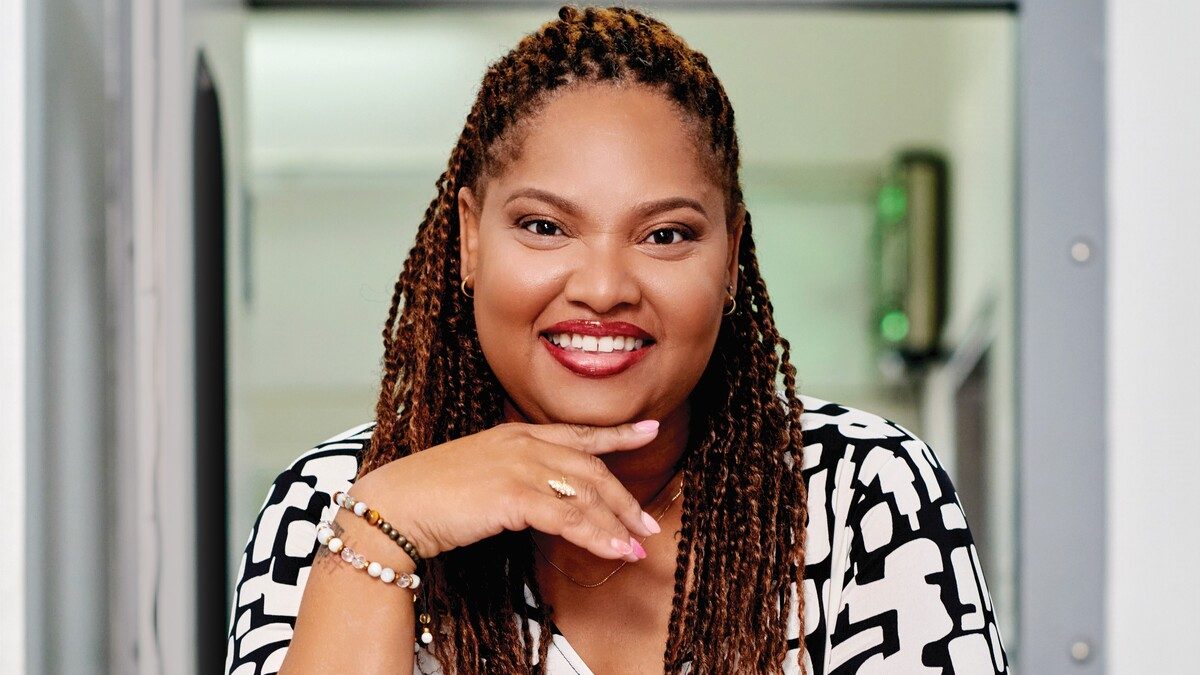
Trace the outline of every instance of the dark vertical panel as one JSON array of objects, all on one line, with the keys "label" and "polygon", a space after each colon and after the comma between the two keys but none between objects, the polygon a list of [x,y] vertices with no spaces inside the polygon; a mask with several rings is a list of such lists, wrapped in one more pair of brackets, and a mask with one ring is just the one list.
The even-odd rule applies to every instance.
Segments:
[{"label": "dark vertical panel", "polygon": [[992,450],[988,443],[989,434],[988,421],[988,393],[990,386],[990,349],[982,354],[955,394],[954,401],[956,476],[956,487],[974,539],[981,556],[986,578],[990,578],[997,566],[994,562],[995,543],[990,525],[992,517],[987,507],[991,502],[989,471]]},{"label": "dark vertical panel", "polygon": [[216,673],[223,669],[225,649],[226,600],[229,594],[226,566],[227,528],[227,399],[226,310],[225,291],[226,269],[226,216],[223,144],[218,93],[203,54],[199,56],[195,78],[193,130],[193,216],[194,232],[196,456],[195,463],[197,582],[197,637],[198,673]]}]

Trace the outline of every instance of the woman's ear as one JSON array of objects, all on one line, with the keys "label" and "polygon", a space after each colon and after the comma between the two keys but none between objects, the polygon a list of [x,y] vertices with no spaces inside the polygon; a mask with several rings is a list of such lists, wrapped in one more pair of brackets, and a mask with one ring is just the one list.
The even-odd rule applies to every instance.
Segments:
[{"label": "woman's ear", "polygon": [[727,228],[729,236],[728,258],[727,263],[728,283],[736,289],[739,282],[739,273],[738,275],[741,237],[747,212],[744,204],[739,203],[736,212],[732,215]]},{"label": "woman's ear", "polygon": [[457,205],[459,229],[460,259],[460,272],[461,280],[465,280],[475,269],[476,261],[480,211],[480,205],[470,187],[461,187],[457,195]]}]

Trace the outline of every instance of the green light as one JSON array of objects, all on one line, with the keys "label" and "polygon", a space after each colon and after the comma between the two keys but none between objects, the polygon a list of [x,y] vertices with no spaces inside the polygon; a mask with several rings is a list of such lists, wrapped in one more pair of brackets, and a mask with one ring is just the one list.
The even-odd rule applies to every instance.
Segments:
[{"label": "green light", "polygon": [[882,319],[880,323],[880,327],[881,333],[885,340],[895,343],[903,340],[909,334],[909,322],[905,312],[898,310],[894,310],[887,313]]},{"label": "green light", "polygon": [[904,218],[907,206],[907,195],[904,189],[899,185],[891,184],[883,187],[879,192],[877,202],[877,211],[880,219],[889,223],[896,223]]}]

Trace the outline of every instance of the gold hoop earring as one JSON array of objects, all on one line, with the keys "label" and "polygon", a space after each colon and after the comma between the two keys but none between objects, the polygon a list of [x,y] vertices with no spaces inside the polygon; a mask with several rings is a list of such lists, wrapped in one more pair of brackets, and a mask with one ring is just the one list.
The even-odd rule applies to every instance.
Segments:
[{"label": "gold hoop earring", "polygon": [[460,289],[463,295],[468,298],[472,298],[474,297],[473,293],[469,293],[466,285],[471,276],[469,273],[462,281],[460,284]]}]

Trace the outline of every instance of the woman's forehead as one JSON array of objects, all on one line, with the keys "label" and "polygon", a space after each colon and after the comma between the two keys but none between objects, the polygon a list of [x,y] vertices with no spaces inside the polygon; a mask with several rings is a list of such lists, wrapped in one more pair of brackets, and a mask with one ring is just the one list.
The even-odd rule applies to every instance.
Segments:
[{"label": "woman's forehead", "polygon": [[549,100],[523,127],[519,147],[509,147],[509,157],[502,157],[504,170],[493,185],[501,189],[534,184],[552,190],[554,185],[586,193],[598,189],[611,198],[622,191],[643,195],[647,192],[690,192],[695,197],[716,195],[719,191],[702,159],[693,125],[686,123],[675,104],[663,95],[643,87],[587,87],[568,91]]}]

